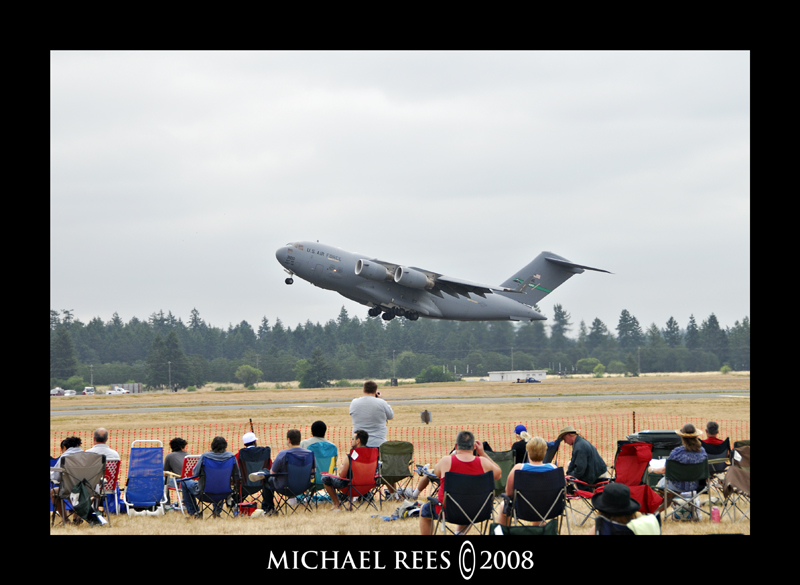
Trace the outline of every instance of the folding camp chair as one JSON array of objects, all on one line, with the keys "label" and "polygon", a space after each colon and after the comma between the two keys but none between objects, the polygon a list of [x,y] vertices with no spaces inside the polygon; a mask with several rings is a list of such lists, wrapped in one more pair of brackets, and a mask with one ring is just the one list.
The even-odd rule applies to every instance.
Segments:
[{"label": "folding camp chair", "polygon": [[[230,457],[222,462],[203,456],[200,470],[196,469],[200,490],[196,497],[198,507],[196,516],[204,516],[205,510],[211,509],[213,517],[219,517],[223,512],[231,518],[238,509],[234,499],[234,491],[238,478],[238,465],[235,457]],[[223,505],[227,503],[227,510]]]},{"label": "folding camp chair", "polygon": [[163,443],[159,440],[134,440],[131,445],[128,474],[123,499],[129,516],[144,515],[164,515],[164,505],[168,500],[168,494],[164,480],[163,461]]},{"label": "folding camp chair", "polygon": [[194,455],[186,454],[183,460],[181,476],[176,477],[170,472],[164,472],[170,478],[167,482],[168,494],[169,501],[171,501],[171,492],[176,492],[178,500],[178,507],[185,516],[186,513],[185,506],[182,501],[182,493],[180,481],[193,477],[193,471],[196,464],[200,457],[200,454]]},{"label": "folding camp chair", "polygon": [[[66,524],[66,517],[68,512],[67,501],[71,504],[72,512],[76,514],[91,524],[104,523],[98,516],[98,509],[94,506],[99,500],[105,497],[104,480],[106,461],[105,455],[87,452],[81,452],[62,457],[60,467],[50,467],[54,471],[61,472],[61,479],[55,497],[51,522],[51,526],[54,525],[56,515],[63,509],[62,525]],[[105,522],[110,522],[107,511],[104,505],[101,515],[105,517]],[[64,506],[59,505],[63,502]]]},{"label": "folding camp chair", "polygon": [[382,511],[382,503],[379,492],[381,481],[378,469],[379,457],[379,448],[360,447],[352,450],[348,456],[350,460],[349,471],[350,485],[343,492],[348,498],[350,509],[359,508],[365,504],[372,507],[377,511],[380,510],[375,503],[376,499]]},{"label": "folding camp chair", "polygon": [[701,443],[708,456],[709,474],[709,494],[712,490],[717,493],[717,497],[722,501],[723,482],[724,476],[729,465],[730,453],[730,438],[726,438],[720,445],[708,444],[702,441]]},{"label": "folding camp chair", "polygon": [[[699,520],[699,512],[703,512],[710,517],[710,510],[703,510],[699,500],[700,496],[708,493],[709,466],[706,460],[695,464],[684,464],[667,458],[664,475],[665,479],[663,490],[664,494],[664,500],[658,511],[664,509],[665,519],[674,514],[668,513],[669,504],[675,505],[675,497],[682,507],[690,510],[692,519]],[[698,482],[698,489],[690,492],[677,492],[669,487],[670,481]]]},{"label": "folding camp chair", "polygon": [[[548,471],[526,471],[518,470],[514,472],[514,488],[510,518],[513,525],[523,525],[523,521],[540,523],[547,522],[556,524],[556,535],[560,532],[562,520],[566,518],[566,491],[567,487],[564,469],[559,467]],[[508,501],[508,496],[503,493],[503,499]],[[567,523],[568,533],[571,533],[568,521]]]},{"label": "folding camp chair", "polygon": [[[664,499],[644,482],[646,477],[648,465],[652,457],[653,444],[645,442],[618,441],[618,447],[613,467],[614,477],[612,481],[626,485],[630,488],[631,497],[640,504],[640,512],[647,514],[656,512]],[[603,490],[599,489],[595,493]]]},{"label": "folding camp chair", "polygon": [[334,475],[337,469],[338,455],[338,449],[335,444],[325,441],[319,441],[308,446],[308,449],[314,453],[315,463],[315,479],[313,489],[314,493],[312,497],[316,505],[321,500],[328,501],[329,498],[322,485],[321,474],[324,473]]},{"label": "folding camp chair", "polygon": [[515,463],[515,452],[512,450],[498,452],[494,451],[485,451],[486,455],[500,467],[501,473],[501,477],[495,481],[495,487],[494,489],[495,497],[501,496],[505,491],[508,476]]},{"label": "folding camp chair", "polygon": [[384,441],[379,448],[379,472],[382,483],[395,489],[402,489],[411,485],[413,478],[413,462],[414,446],[412,443],[405,441]]},{"label": "folding camp chair", "polygon": [[[267,446],[255,446],[238,450],[238,457],[239,473],[240,479],[236,486],[237,490],[236,499],[240,507],[249,500],[264,507],[264,491],[266,476],[259,476],[255,481],[250,479],[250,474],[271,468],[271,449]],[[272,508],[271,502],[267,508]]]},{"label": "folding camp chair", "polygon": [[[542,463],[552,463],[556,465],[557,455],[561,442],[556,442],[553,447],[548,447],[544,458]],[[526,462],[527,460],[527,451],[526,453]]]},{"label": "folding camp chair", "polygon": [[446,472],[444,476],[443,498],[441,502],[435,497],[427,498],[433,505],[442,506],[432,533],[437,534],[440,525],[444,535],[448,532],[455,535],[455,531],[447,527],[447,523],[466,526],[462,533],[466,533],[473,526],[477,526],[480,534],[486,534],[492,519],[494,492],[494,474],[490,471],[479,475],[470,475],[451,472]]},{"label": "folding camp chair", "polygon": [[732,520],[737,521],[735,517],[736,509],[742,514],[738,521],[749,518],[750,504],[750,445],[735,448],[731,459],[732,463],[725,475],[723,482],[724,503],[721,518],[730,512]]},{"label": "folding camp chair", "polygon": [[295,452],[289,451],[285,453],[286,472],[272,474],[271,483],[276,480],[278,476],[285,476],[286,483],[284,487],[274,490],[276,498],[276,511],[288,514],[289,509],[293,514],[299,507],[303,507],[306,511],[311,511],[310,498],[302,497],[313,489],[315,484],[315,458],[313,452]]},{"label": "folding camp chair", "polygon": [[[577,526],[583,526],[589,518],[593,516],[596,511],[590,500],[594,494],[600,492],[608,484],[610,480],[606,479],[590,484],[571,476],[566,476],[568,487],[566,495],[567,505],[572,518],[573,523]],[[588,507],[588,511],[584,511],[581,506],[577,505],[578,501],[582,502],[584,507]],[[575,519],[576,514],[581,516],[582,519],[579,524]]]},{"label": "folding camp chair", "polygon": [[[113,498],[115,506],[114,507],[114,513],[119,513],[119,496],[118,483],[121,466],[121,460],[107,460],[104,477],[104,488],[107,500]],[[104,498],[103,503],[104,508],[108,506],[108,502]]]}]

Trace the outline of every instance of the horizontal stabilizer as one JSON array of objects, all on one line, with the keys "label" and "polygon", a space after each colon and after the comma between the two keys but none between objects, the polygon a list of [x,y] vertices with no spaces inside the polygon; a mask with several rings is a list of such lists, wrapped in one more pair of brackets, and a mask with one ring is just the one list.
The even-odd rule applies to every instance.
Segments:
[{"label": "horizontal stabilizer", "polygon": [[566,268],[591,270],[594,271],[603,272],[611,274],[609,271],[605,270],[577,264],[565,260],[549,257],[545,257],[545,260]]}]

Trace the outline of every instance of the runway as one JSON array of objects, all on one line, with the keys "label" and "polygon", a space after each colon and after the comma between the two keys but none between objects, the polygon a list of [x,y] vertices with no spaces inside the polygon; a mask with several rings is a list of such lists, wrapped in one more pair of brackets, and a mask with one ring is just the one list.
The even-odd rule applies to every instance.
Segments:
[{"label": "runway", "polygon": [[[393,397],[387,400],[393,406],[415,405],[420,406],[439,404],[524,403],[585,401],[658,400],[746,398],[750,399],[750,389],[740,391],[732,390],[635,394],[589,394],[565,396],[549,396],[533,397],[517,396],[499,397],[495,396],[460,398]],[[349,407],[351,400],[326,401],[322,400],[315,401],[300,400],[296,401],[240,401],[221,404],[186,402],[166,406],[130,405],[114,405],[83,406],[79,409],[66,404],[62,406],[51,406],[49,417],[121,414],[162,413],[172,412],[274,409],[289,408],[324,408]]]}]

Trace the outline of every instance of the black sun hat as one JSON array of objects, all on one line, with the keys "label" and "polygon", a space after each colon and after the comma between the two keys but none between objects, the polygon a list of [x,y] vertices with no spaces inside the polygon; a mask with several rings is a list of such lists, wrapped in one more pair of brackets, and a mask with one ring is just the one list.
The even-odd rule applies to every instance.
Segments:
[{"label": "black sun hat", "polygon": [[609,483],[602,492],[592,496],[592,505],[603,514],[611,516],[622,516],[632,514],[640,509],[640,504],[630,496],[630,491],[629,487],[623,484],[615,483]]}]

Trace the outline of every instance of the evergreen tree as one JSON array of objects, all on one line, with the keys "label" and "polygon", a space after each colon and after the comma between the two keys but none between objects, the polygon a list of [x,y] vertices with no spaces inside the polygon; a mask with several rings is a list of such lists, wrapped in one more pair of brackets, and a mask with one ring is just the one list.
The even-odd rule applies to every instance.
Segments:
[{"label": "evergreen tree", "polygon": [[728,361],[728,341],[726,332],[720,326],[717,318],[713,312],[707,320],[703,321],[700,328],[700,343],[704,351],[710,352],[716,355],[721,363]]},{"label": "evergreen tree", "polygon": [[66,327],[62,325],[57,328],[50,347],[50,377],[60,379],[68,379],[76,373],[78,366],[78,362],[72,338]]},{"label": "evergreen tree", "polygon": [[669,347],[673,348],[680,347],[682,340],[682,338],[679,326],[676,320],[672,317],[670,317],[666,324],[666,328],[663,332],[664,339]]},{"label": "evergreen tree", "polygon": [[693,315],[690,315],[689,323],[686,329],[685,342],[686,347],[690,350],[696,350],[700,345],[700,341],[699,330]]},{"label": "evergreen tree", "polygon": [[551,325],[550,348],[555,351],[564,351],[569,347],[570,343],[567,337],[567,333],[571,329],[570,316],[559,303],[554,306],[554,312],[553,321]]},{"label": "evergreen tree", "polygon": [[728,333],[730,365],[735,370],[750,370],[750,325],[749,318],[745,317],[741,323],[737,320],[732,328]]},{"label": "evergreen tree", "polygon": [[604,342],[609,336],[608,330],[605,324],[599,318],[595,318],[591,325],[586,341],[586,345],[587,349],[590,353]]},{"label": "evergreen tree", "polygon": [[642,331],[637,319],[626,310],[623,310],[617,327],[618,339],[621,349],[625,352],[629,352],[634,351],[643,344],[644,338]]},{"label": "evergreen tree", "polygon": [[180,388],[188,387],[191,374],[189,361],[181,348],[176,331],[170,331],[167,335],[164,344],[164,357],[167,362],[167,383],[177,384]]},{"label": "evergreen tree", "polygon": [[156,335],[147,357],[147,364],[146,385],[152,388],[159,388],[167,385],[169,380],[169,374],[166,353],[166,345],[161,335]]},{"label": "evergreen tree", "polygon": [[309,360],[307,360],[307,368],[302,372],[299,378],[300,388],[321,388],[330,386],[329,381],[335,378],[334,368],[330,362],[328,362],[320,348],[315,348]]}]

